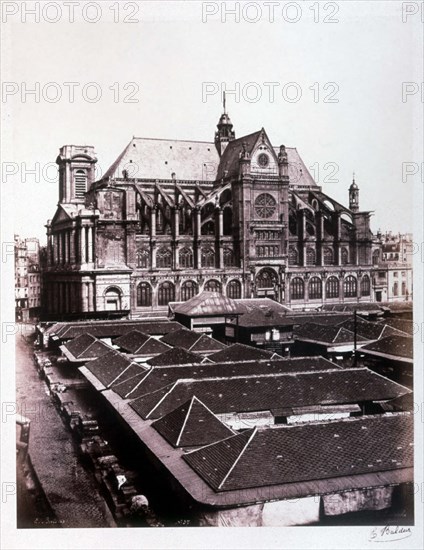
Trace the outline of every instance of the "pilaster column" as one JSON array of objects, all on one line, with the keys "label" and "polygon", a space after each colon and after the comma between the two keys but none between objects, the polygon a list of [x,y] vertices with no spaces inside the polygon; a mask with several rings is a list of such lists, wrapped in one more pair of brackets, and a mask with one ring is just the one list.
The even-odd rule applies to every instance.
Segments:
[{"label": "pilaster column", "polygon": [[88,233],[88,256],[87,261],[88,263],[92,263],[93,261],[93,227],[89,226],[87,229]]},{"label": "pilaster column", "polygon": [[82,281],[81,286],[82,306],[82,310],[83,312],[87,312],[88,310],[88,296],[87,283]]},{"label": "pilaster column", "polygon": [[70,232],[70,262],[73,266],[76,262],[75,245],[75,229],[73,228]]},{"label": "pilaster column", "polygon": [[157,211],[156,213],[156,208],[155,206],[151,208],[150,215],[150,230],[151,238],[154,238],[156,235],[156,217]]},{"label": "pilaster column", "polygon": [[85,226],[81,226],[80,229],[80,263],[85,265],[86,261],[86,235]]},{"label": "pilaster column", "polygon": [[94,289],[93,288],[94,284],[93,282],[89,282],[88,285],[88,311],[94,311],[94,305],[93,301],[94,293],[93,294]]}]

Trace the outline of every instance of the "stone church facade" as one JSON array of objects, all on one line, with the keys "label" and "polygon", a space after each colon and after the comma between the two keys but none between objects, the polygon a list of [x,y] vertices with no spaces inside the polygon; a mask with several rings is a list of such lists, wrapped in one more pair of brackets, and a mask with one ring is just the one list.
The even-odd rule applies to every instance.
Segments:
[{"label": "stone church facade", "polygon": [[325,194],[313,179],[295,148],[272,145],[264,129],[237,139],[229,115],[224,112],[218,123],[214,142],[151,139],[134,137],[102,178],[95,182],[96,157],[93,147],[68,145],[61,148],[57,161],[59,168],[59,203],[54,218],[47,223],[48,248],[48,265],[45,275],[46,296],[46,315],[55,318],[70,316],[102,316],[112,312],[139,315],[156,310],[166,310],[169,302],[186,300],[203,290],[219,291],[231,298],[270,297],[293,308],[317,307],[321,305],[373,301],[372,274],[375,241],[370,229],[370,213],[359,210],[359,189],[354,181],[349,189],[349,207],[343,206]]}]

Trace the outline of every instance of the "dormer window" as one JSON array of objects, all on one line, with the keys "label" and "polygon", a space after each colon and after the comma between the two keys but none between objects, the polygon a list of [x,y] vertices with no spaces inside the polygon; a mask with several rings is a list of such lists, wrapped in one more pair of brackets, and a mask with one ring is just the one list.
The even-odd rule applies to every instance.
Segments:
[{"label": "dormer window", "polygon": [[75,171],[75,175],[74,179],[75,183],[75,197],[78,198],[84,198],[84,196],[87,190],[87,177],[86,170],[80,169]]}]

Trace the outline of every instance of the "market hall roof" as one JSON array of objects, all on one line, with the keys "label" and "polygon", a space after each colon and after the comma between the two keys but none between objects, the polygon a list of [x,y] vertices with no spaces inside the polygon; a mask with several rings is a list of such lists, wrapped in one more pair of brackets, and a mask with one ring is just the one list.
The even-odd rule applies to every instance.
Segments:
[{"label": "market hall roof", "polygon": [[379,375],[366,368],[352,368],[325,371],[277,374],[265,374],[249,376],[238,376],[201,379],[180,379],[157,391],[140,397],[131,402],[131,407],[143,418],[158,418],[178,407],[194,395],[216,414],[267,411],[299,406],[357,403],[388,400],[410,392],[409,389]]},{"label": "market hall roof", "polygon": [[363,352],[368,354],[377,356],[388,359],[407,361],[412,363],[413,355],[413,338],[409,336],[387,336],[375,342],[373,342],[361,348],[361,353]]},{"label": "market hall roof", "polygon": [[259,429],[250,429],[221,441],[183,455],[184,460],[216,491],[232,490],[305,481],[373,473],[413,467],[413,416],[406,412],[391,416],[380,415],[352,418],[345,421],[309,424],[298,426],[277,426]]},{"label": "market hall roof", "polygon": [[234,314],[241,313],[240,309],[235,301],[218,292],[203,291],[185,302],[176,305],[174,309],[174,313],[190,316],[204,316],[230,314]]}]

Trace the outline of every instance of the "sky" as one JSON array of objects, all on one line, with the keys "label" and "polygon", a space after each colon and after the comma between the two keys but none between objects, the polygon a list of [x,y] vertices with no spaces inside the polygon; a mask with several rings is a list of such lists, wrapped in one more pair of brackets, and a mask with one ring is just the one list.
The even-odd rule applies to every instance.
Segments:
[{"label": "sky", "polygon": [[[17,5],[18,13],[3,15],[3,141],[2,182],[3,214],[16,234],[37,237],[45,242],[45,222],[54,216],[58,199],[56,159],[60,147],[66,144],[94,145],[97,154],[99,174],[105,171],[134,136],[212,141],[222,106],[222,91],[227,88],[227,106],[237,138],[264,127],[274,145],[295,146],[323,191],[347,206],[353,171],[360,189],[360,209],[373,212],[372,230],[413,232],[413,185],[421,182],[420,151],[422,104],[420,95],[422,34],[419,15],[410,15],[402,22],[402,2],[275,2],[273,18],[270,9],[260,2],[239,3],[239,21],[229,11],[236,3],[164,2],[95,3],[101,11],[82,10],[83,2],[79,2],[71,23],[69,11],[63,5],[60,14],[40,9],[39,22]],[[402,89],[409,81],[409,93],[402,102]],[[28,92],[38,86],[38,97]],[[415,175],[406,175],[405,170],[419,172]]]}]

